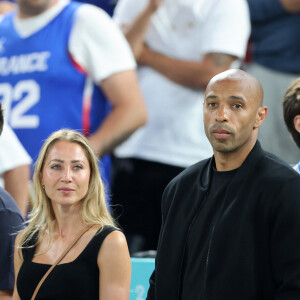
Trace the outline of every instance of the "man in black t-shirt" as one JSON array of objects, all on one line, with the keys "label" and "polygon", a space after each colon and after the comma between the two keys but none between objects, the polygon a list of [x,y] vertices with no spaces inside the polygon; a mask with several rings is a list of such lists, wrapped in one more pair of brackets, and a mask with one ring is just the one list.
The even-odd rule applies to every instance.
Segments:
[{"label": "man in black t-shirt", "polygon": [[154,272],[151,277],[147,300],[192,300],[196,299],[217,300],[300,300],[300,176],[289,165],[270,153],[264,151],[257,140],[258,130],[267,115],[267,109],[263,104],[263,90],[259,81],[242,70],[228,70],[213,77],[206,88],[203,110],[203,118],[206,135],[213,149],[214,154],[211,158],[201,161],[186,169],[170,182],[164,192],[162,199],[162,224]]}]

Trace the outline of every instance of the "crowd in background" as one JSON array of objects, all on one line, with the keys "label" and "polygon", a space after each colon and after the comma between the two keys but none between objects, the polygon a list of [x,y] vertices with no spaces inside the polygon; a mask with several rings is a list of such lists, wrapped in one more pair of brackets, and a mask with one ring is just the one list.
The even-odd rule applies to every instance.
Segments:
[{"label": "crowd in background", "polygon": [[[212,77],[229,69],[244,69],[260,81],[264,91],[264,103],[268,108],[268,115],[259,132],[259,140],[263,148],[299,170],[300,98],[300,44],[298,40],[300,24],[300,1],[294,0],[115,0],[85,0],[69,5],[67,0],[57,0],[45,11],[30,11],[26,0],[19,0],[18,4],[13,1],[0,1],[0,13],[3,19],[0,23],[0,98],[4,112],[4,126],[0,141],[0,173],[3,181],[2,186],[12,195],[20,210],[12,207],[17,219],[26,218],[31,209],[30,201],[34,201],[32,188],[30,184],[36,159],[43,143],[51,133],[62,128],[68,128],[80,131],[85,135],[99,158],[100,172],[105,185],[107,204],[111,204],[110,210],[126,237],[131,255],[148,250],[156,250],[161,226],[161,199],[168,183],[186,168],[213,155],[212,147],[206,137],[203,122],[203,102],[205,88]],[[12,266],[6,263],[7,274],[0,273],[0,300],[2,289],[11,295],[14,280]],[[8,210],[0,207],[0,238],[7,234],[2,232],[8,226],[1,226],[8,223]],[[0,252],[0,261],[11,251],[14,236],[9,236],[5,254]],[[23,15],[14,15],[19,4]],[[95,5],[106,11],[98,10]]]}]

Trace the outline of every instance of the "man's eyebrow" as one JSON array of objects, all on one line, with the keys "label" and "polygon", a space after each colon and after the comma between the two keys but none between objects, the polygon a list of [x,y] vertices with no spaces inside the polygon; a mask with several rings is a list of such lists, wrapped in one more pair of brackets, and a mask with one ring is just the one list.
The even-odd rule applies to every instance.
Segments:
[{"label": "man's eyebrow", "polygon": [[208,99],[215,99],[218,97],[214,95],[209,95],[205,98]]},{"label": "man's eyebrow", "polygon": [[240,100],[245,102],[246,100],[241,96],[233,96],[233,95],[229,97],[230,99],[235,100]]}]

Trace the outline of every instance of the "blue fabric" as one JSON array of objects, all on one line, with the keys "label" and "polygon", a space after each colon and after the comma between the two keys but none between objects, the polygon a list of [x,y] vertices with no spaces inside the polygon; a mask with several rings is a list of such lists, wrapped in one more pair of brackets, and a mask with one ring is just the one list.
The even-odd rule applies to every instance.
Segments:
[{"label": "blue fabric", "polygon": [[[76,10],[82,4],[71,2],[47,25],[37,32],[26,38],[20,37],[15,29],[13,22],[14,13],[8,14],[0,24],[0,35],[3,47],[0,52],[0,101],[5,102],[8,117],[8,121],[34,162],[37,158],[40,148],[47,137],[53,132],[62,128],[69,128],[81,131],[88,135],[98,129],[110,109],[110,105],[99,88],[94,83],[94,92],[92,96],[90,109],[83,96],[87,76],[73,64],[68,52],[68,45],[69,37],[76,14]],[[109,181],[110,160],[107,156],[101,164],[107,177],[105,181]]]},{"label": "blue fabric", "polygon": [[101,8],[107,12],[110,16],[112,16],[114,11],[115,6],[118,0],[77,0],[80,2],[92,4]]},{"label": "blue fabric", "polygon": [[290,14],[285,11],[279,0],[247,0],[249,5],[252,27],[253,61],[271,69],[283,72],[296,74],[300,74],[300,59],[299,61],[300,51],[299,35],[300,27],[300,14]]},{"label": "blue fabric", "polygon": [[13,250],[15,237],[15,233],[20,230],[23,223],[23,219],[21,213],[12,197],[7,193],[4,189],[0,188],[0,239],[1,243],[0,252],[0,290],[4,290],[8,289],[12,290],[14,287],[14,279],[13,256]]}]

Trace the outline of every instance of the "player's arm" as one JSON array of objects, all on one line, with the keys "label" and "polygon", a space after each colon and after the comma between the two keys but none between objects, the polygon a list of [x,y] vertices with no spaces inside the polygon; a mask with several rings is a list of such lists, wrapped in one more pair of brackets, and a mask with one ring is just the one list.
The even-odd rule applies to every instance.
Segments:
[{"label": "player's arm", "polygon": [[[136,129],[145,124],[147,119],[146,108],[137,81],[135,67],[135,63],[129,46],[121,31],[111,19],[102,10],[90,5],[82,5],[77,12],[77,19],[70,37],[69,50],[73,60],[85,70],[95,82],[97,82],[112,106],[112,110],[106,117],[99,127],[89,138],[90,141],[96,153],[100,156],[110,152],[118,145],[127,139]],[[104,28],[107,30],[99,30],[99,28]]]},{"label": "player's arm", "polygon": [[112,151],[115,147],[127,139],[136,129],[145,124],[147,119],[146,108],[139,89],[135,71],[133,70],[129,70],[114,74],[102,81],[101,86],[104,93],[112,105],[112,110],[103,122],[100,127],[89,139],[97,154],[101,156]]},{"label": "player's arm", "polygon": [[146,65],[152,68],[174,82],[190,88],[199,89],[204,89],[213,76],[228,69],[237,58],[238,57],[223,53],[207,53],[204,57],[202,61],[188,61],[175,59],[160,53],[152,51],[145,45],[141,54],[137,61],[141,65]]},{"label": "player's arm", "polygon": [[99,281],[99,299],[108,300],[129,300],[131,273],[131,264],[130,257],[126,240],[124,234],[118,231],[114,231],[107,236],[104,241],[100,249],[97,260],[100,274]]}]

